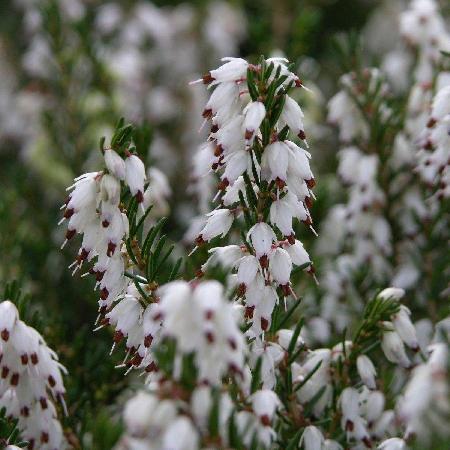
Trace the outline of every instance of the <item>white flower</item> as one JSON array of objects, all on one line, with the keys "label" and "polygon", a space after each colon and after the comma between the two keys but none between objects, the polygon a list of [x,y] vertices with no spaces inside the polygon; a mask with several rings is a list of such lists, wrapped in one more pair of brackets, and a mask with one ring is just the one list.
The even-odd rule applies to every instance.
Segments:
[{"label": "white flower", "polygon": [[292,262],[288,252],[282,248],[278,248],[270,254],[269,259],[269,269],[271,274],[273,278],[279,285],[284,286],[288,285],[289,283],[292,267]]},{"label": "white flower", "polygon": [[120,183],[118,179],[113,176],[108,174],[105,174],[102,176],[100,188],[102,196],[102,200],[110,203],[114,205],[118,205],[120,198]]},{"label": "white flower", "polygon": [[405,350],[403,343],[400,337],[396,331],[392,330],[393,331],[384,331],[383,333],[381,345],[383,351],[386,357],[390,362],[398,364],[406,368],[410,366],[410,362]]},{"label": "white flower", "polygon": [[246,141],[251,141],[255,134],[255,133],[259,128],[266,114],[266,110],[264,105],[261,101],[256,101],[248,104],[244,110],[245,118],[244,120],[245,136]]},{"label": "white flower", "polygon": [[403,439],[399,438],[390,438],[388,439],[383,441],[377,448],[377,449],[382,450],[407,450],[407,447],[408,448],[406,443]]},{"label": "white flower", "polygon": [[289,254],[291,258],[293,264],[299,266],[303,266],[308,263],[311,264],[311,261],[309,255],[304,248],[302,243],[296,239],[294,245],[290,245],[286,246],[286,250]]},{"label": "white flower", "polygon": [[137,201],[141,203],[143,200],[144,189],[144,185],[146,178],[145,168],[143,163],[139,157],[135,155],[130,155],[126,157],[125,164],[126,171],[125,176],[125,180],[130,189],[131,194],[136,197]]},{"label": "white flower", "polygon": [[151,425],[154,412],[158,404],[157,397],[143,391],[139,391],[136,395],[129,400],[127,402],[124,409],[123,416],[127,431],[133,435],[143,436],[147,433],[150,426]]},{"label": "white flower", "polygon": [[292,219],[293,215],[291,205],[284,199],[278,199],[271,204],[270,211],[270,222],[278,227],[284,236],[290,236],[293,232],[292,223]]},{"label": "white flower", "polygon": [[125,180],[126,173],[126,169],[125,162],[115,151],[111,149],[107,149],[104,153],[104,157],[106,166],[109,172],[114,176],[120,180]]},{"label": "white flower", "polygon": [[401,304],[399,311],[392,317],[392,322],[396,331],[403,341],[409,347],[414,350],[418,350],[419,348],[418,340],[415,328],[410,319],[410,312],[408,308]]},{"label": "white flower", "polygon": [[289,147],[284,142],[276,141],[265,148],[262,158],[261,165],[263,178],[270,180],[278,180],[286,181],[287,177],[288,164],[289,160]]},{"label": "white flower", "polygon": [[0,334],[3,341],[8,341],[12,330],[18,319],[19,314],[17,309],[15,305],[7,300],[0,303]]},{"label": "white flower", "polygon": [[223,237],[227,234],[230,229],[234,219],[233,215],[231,211],[227,209],[216,209],[207,215],[207,223],[201,231],[199,236],[205,241],[209,241],[215,237],[220,235]]},{"label": "white flower", "polygon": [[357,390],[353,388],[347,388],[342,391],[339,401],[341,408],[344,424],[344,428],[348,429],[348,423],[350,423],[352,427],[360,415],[359,410],[359,395]]},{"label": "white flower", "polygon": [[60,400],[65,408],[63,397],[65,391],[62,379],[62,372],[66,372],[64,367],[58,362],[56,354],[48,347],[40,334],[33,328],[20,321],[16,307],[10,301],[2,301],[0,305],[0,326],[2,339],[0,343],[0,410],[5,406],[7,415],[18,420],[18,428],[23,439],[34,443],[41,448],[61,448],[65,447],[61,426],[57,419],[57,415],[53,400]]},{"label": "white flower", "polygon": [[247,70],[248,66],[248,62],[240,58],[236,58],[226,57],[221,60],[227,62],[218,68],[219,69],[211,70],[210,73],[211,81],[222,83],[222,82],[233,81],[237,81],[241,79],[246,77]]},{"label": "white flower", "polygon": [[324,442],[324,438],[321,432],[318,427],[312,426],[307,426],[303,433],[300,441],[300,445],[303,446],[304,450],[321,450]]},{"label": "white flower", "polygon": [[385,289],[378,294],[378,298],[385,300],[390,299],[397,300],[397,301],[403,298],[405,294],[404,290],[400,288],[391,287]]},{"label": "white flower", "polygon": [[361,378],[363,382],[367,387],[371,389],[375,389],[376,387],[375,377],[377,372],[371,360],[365,355],[359,355],[356,362],[357,366],[358,373]]},{"label": "white flower", "polygon": [[[279,344],[283,349],[287,351],[293,337],[294,331],[289,329],[280,329],[282,330],[278,330],[276,336],[277,336],[277,340]],[[294,350],[296,350],[305,344],[303,338],[299,335],[296,342],[294,346]]]},{"label": "white flower", "polygon": [[270,425],[276,410],[280,407],[281,403],[278,397],[274,391],[268,389],[264,389],[255,392],[250,398],[250,399],[254,413],[260,418],[263,425]]},{"label": "white flower", "polygon": [[255,250],[256,256],[258,259],[265,255],[269,255],[271,251],[273,242],[277,241],[276,240],[276,236],[272,228],[267,224],[263,222],[260,222],[256,224],[249,230],[247,238],[249,238]]},{"label": "white flower", "polygon": [[287,124],[294,134],[303,140],[305,139],[303,119],[304,115],[300,107],[297,102],[290,97],[291,96],[286,95],[285,99],[285,104],[280,117],[281,121]]},{"label": "white flower", "polygon": [[164,450],[197,450],[199,443],[199,436],[191,421],[186,416],[180,416],[168,426],[164,434],[161,448]]},{"label": "white flower", "polygon": [[237,275],[238,283],[243,284],[247,286],[251,284],[255,278],[256,275],[260,267],[257,258],[252,255],[248,255],[243,257],[239,262],[239,265]]}]

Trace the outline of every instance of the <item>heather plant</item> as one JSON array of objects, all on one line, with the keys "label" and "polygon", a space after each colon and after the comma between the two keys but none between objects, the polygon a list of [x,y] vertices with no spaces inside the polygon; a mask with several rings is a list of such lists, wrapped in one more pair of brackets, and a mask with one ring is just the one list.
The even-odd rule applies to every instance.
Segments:
[{"label": "heather plant", "polygon": [[305,0],[300,8],[287,0],[270,7],[271,14],[252,2],[207,2],[167,5],[147,2],[15,1],[15,20],[25,33],[0,47],[4,83],[0,84],[0,147],[2,180],[0,238],[5,244],[0,276],[9,282],[0,298],[0,448],[58,449],[177,450],[215,449],[392,450],[447,449],[450,436],[448,196],[450,138],[449,37],[445,6],[434,0],[379,2],[363,32],[359,1],[354,1],[354,31],[326,50],[314,44],[315,32],[325,37],[339,28],[346,1],[323,5]]}]

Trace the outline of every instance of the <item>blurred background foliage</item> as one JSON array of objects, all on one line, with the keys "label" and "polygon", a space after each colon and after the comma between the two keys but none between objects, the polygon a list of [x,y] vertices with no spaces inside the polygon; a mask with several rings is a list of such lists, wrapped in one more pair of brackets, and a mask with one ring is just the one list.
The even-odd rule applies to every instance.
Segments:
[{"label": "blurred background foliage", "polygon": [[[66,379],[69,416],[64,421],[74,448],[110,449],[120,433],[116,398],[129,381],[113,366],[119,362],[108,356],[111,340],[108,330],[100,330],[94,337],[92,330],[96,315],[96,297],[91,280],[72,276],[68,267],[76,251],[72,245],[60,252],[63,230],[57,226],[66,188],[74,177],[98,167],[98,138],[109,133],[119,117],[151,128],[153,139],[146,161],[162,169],[169,178],[172,187],[171,212],[165,231],[174,242],[181,239],[194,215],[199,213],[199,203],[189,187],[192,177],[189,160],[203,136],[196,131],[201,124],[203,97],[186,84],[217,64],[222,56],[242,56],[256,61],[259,55],[283,54],[298,66],[300,76],[320,88],[313,100],[305,98],[307,114],[315,124],[310,132],[314,164],[318,183],[313,214],[318,227],[327,210],[339,196],[332,184],[325,182],[335,169],[336,138],[328,128],[314,129],[324,122],[326,98],[336,91],[338,79],[342,72],[332,42],[338,34],[363,31],[374,8],[382,2],[374,0],[277,0],[193,1],[189,2],[129,0],[117,1],[83,0],[1,0],[0,5],[0,227],[0,279],[3,284],[16,278],[24,291],[31,293],[33,307],[42,318],[40,330],[71,374]],[[188,267],[187,274],[196,270]]]}]

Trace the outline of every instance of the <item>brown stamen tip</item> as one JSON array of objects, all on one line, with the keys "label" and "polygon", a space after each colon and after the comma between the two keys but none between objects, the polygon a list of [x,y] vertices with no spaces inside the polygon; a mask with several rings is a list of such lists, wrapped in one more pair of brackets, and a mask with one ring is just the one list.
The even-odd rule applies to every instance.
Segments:
[{"label": "brown stamen tip", "polygon": [[195,240],[195,242],[197,246],[201,246],[201,245],[205,244],[205,242],[201,234],[200,236],[198,236]]},{"label": "brown stamen tip", "polygon": [[65,238],[68,240],[69,240],[75,236],[76,232],[76,230],[74,229],[68,229],[66,232]]},{"label": "brown stamen tip", "polygon": [[107,252],[107,256],[110,257],[113,255],[117,246],[117,245],[111,242],[108,243]]},{"label": "brown stamen tip", "polygon": [[116,330],[114,334],[113,339],[115,343],[120,343],[124,337],[124,335],[121,330]]},{"label": "brown stamen tip", "polygon": [[155,372],[158,371],[158,368],[155,362],[151,362],[147,367],[146,365],[145,371],[148,373],[155,371]]},{"label": "brown stamen tip", "polygon": [[100,292],[100,296],[101,300],[106,300],[108,298],[109,294],[109,292],[107,288],[105,286]]},{"label": "brown stamen tip", "polygon": [[253,317],[255,306],[247,306],[245,309],[244,317],[248,319],[252,319]]},{"label": "brown stamen tip", "polygon": [[262,425],[266,426],[270,426],[271,422],[269,416],[265,414],[266,415],[264,415],[260,417],[260,422],[261,420]]},{"label": "brown stamen tip", "polygon": [[142,203],[144,200],[143,192],[142,191],[138,191],[135,196],[136,199],[138,203]]},{"label": "brown stamen tip", "polygon": [[69,219],[74,213],[74,209],[72,208],[67,208],[64,213],[64,218]]},{"label": "brown stamen tip", "polygon": [[225,178],[219,182],[218,185],[217,189],[220,191],[224,191],[229,184],[229,180],[226,178]]},{"label": "brown stamen tip", "polygon": [[242,283],[238,286],[237,291],[237,296],[239,297],[243,297],[245,295],[246,291],[246,287],[245,283]]},{"label": "brown stamen tip", "polygon": [[18,373],[14,373],[11,377],[10,384],[13,386],[17,386],[19,382],[19,375]]},{"label": "brown stamen tip", "polygon": [[261,323],[261,329],[266,332],[269,327],[269,321],[265,318],[262,317],[260,321]]},{"label": "brown stamen tip", "polygon": [[37,355],[36,353],[32,353],[31,356],[31,361],[33,365],[34,365],[38,364],[39,360]]},{"label": "brown stamen tip", "polygon": [[5,341],[8,341],[9,339],[10,334],[8,330],[7,329],[3,329],[5,330],[2,330],[0,334],[2,339]]},{"label": "brown stamen tip", "polygon": [[308,196],[306,198],[305,196],[304,203],[308,209],[311,209],[313,204],[312,198]]},{"label": "brown stamen tip", "polygon": [[151,346],[153,340],[153,336],[149,334],[150,335],[145,336],[144,341],[144,345],[147,349],[148,348]]},{"label": "brown stamen tip", "polygon": [[286,182],[283,180],[277,177],[277,179],[275,181],[276,184],[279,189],[283,189],[286,185]]},{"label": "brown stamen tip", "polygon": [[210,342],[210,344],[214,343],[215,339],[214,335],[211,331],[207,331],[206,333],[205,331],[205,337],[209,344]]},{"label": "brown stamen tip", "polygon": [[215,80],[212,76],[210,72],[208,72],[202,77],[204,85],[205,84],[209,84]]},{"label": "brown stamen tip", "polygon": [[268,266],[268,256],[266,255],[262,255],[259,259],[260,264],[262,268],[267,268]]}]

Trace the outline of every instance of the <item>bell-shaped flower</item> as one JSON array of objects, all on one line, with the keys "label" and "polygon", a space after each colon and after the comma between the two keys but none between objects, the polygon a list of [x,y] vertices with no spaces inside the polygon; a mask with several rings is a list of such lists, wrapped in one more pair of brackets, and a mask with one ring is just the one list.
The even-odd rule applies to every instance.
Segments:
[{"label": "bell-shaped flower", "polygon": [[143,202],[144,185],[146,178],[145,167],[143,163],[139,157],[135,155],[126,156],[125,165],[126,170],[125,175],[125,180],[129,188],[132,195],[135,196],[138,202]]},{"label": "bell-shaped flower", "polygon": [[366,386],[370,389],[375,389],[376,387],[375,377],[377,373],[375,368],[370,358],[362,354],[358,356],[356,363],[357,363],[357,367],[358,373],[361,379]]},{"label": "bell-shaped flower", "polygon": [[286,181],[289,159],[289,147],[284,142],[276,141],[266,147],[263,153],[261,163],[262,177],[267,180],[277,180]]},{"label": "bell-shaped flower", "polygon": [[244,122],[245,134],[245,138],[248,143],[252,141],[256,131],[258,130],[266,114],[265,104],[259,101],[255,101],[248,104],[244,110],[245,117]]},{"label": "bell-shaped flower", "polygon": [[269,255],[271,251],[273,242],[277,241],[275,233],[271,227],[267,224],[263,222],[259,222],[252,227],[248,232],[247,239],[250,239],[252,245],[255,250],[255,254],[258,259],[265,255]]},{"label": "bell-shaped flower", "polygon": [[107,149],[104,153],[105,164],[109,172],[114,176],[120,180],[125,180],[126,174],[126,169],[125,162],[115,151],[111,149]]},{"label": "bell-shaped flower", "polygon": [[233,213],[228,209],[216,209],[207,215],[207,220],[206,224],[200,233],[200,236],[203,241],[209,241],[215,237],[220,235],[223,237],[227,234],[231,227],[234,219]]},{"label": "bell-shaped flower", "polygon": [[269,259],[269,269],[271,274],[273,278],[279,285],[284,286],[288,285],[290,280],[290,276],[292,269],[292,262],[288,252],[281,248],[277,248],[270,254]]}]

